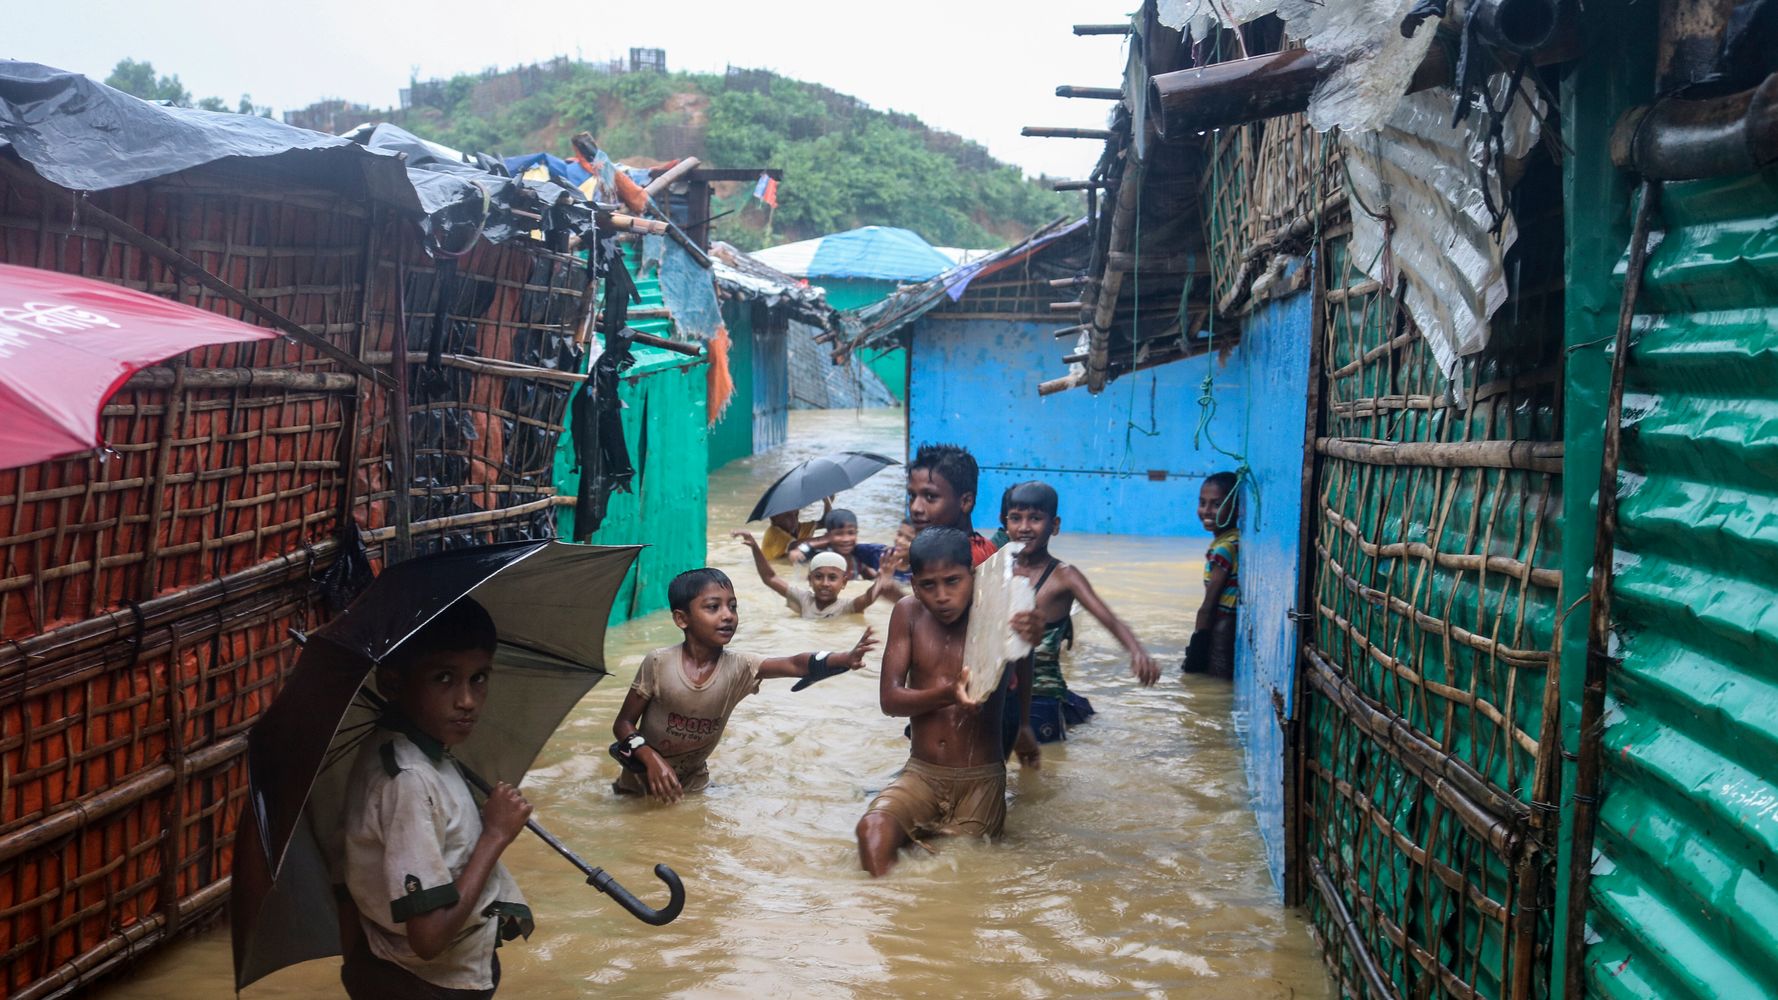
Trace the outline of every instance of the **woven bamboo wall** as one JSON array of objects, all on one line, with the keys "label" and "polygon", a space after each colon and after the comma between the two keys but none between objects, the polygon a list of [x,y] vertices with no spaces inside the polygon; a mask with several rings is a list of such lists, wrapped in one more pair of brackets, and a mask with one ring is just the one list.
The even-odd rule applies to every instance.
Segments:
[{"label": "woven bamboo wall", "polygon": [[1508,262],[1515,297],[1496,319],[1490,347],[1462,364],[1460,403],[1406,313],[1346,254],[1345,225],[1333,224],[1322,235],[1325,435],[1318,440],[1314,575],[1315,637],[1305,656],[1300,835],[1311,910],[1335,976],[1350,995],[1513,997],[1540,996],[1547,982],[1547,912],[1553,867],[1552,786],[1559,746],[1545,728],[1544,699],[1553,696],[1561,453],[1561,231],[1557,184],[1522,184],[1521,239]]},{"label": "woven bamboo wall", "polygon": [[[586,268],[524,245],[482,246],[457,262],[440,367],[427,369],[438,265],[423,255],[411,226],[352,199],[212,170],[87,196],[90,202],[195,261],[233,287],[370,364],[391,372],[399,336],[411,352],[400,397],[285,339],[197,351],[140,375],[109,401],[101,425],[111,451],[0,471],[0,809],[0,993],[26,997],[82,982],[217,911],[225,897],[236,825],[246,794],[245,735],[296,662],[291,629],[309,630],[326,620],[316,584],[337,555],[341,513],[350,510],[377,561],[439,546],[554,535],[553,453],[581,358],[571,336]],[[0,182],[0,260],[105,279],[242,319],[238,303],[175,280],[169,266],[74,212],[64,195]],[[393,431],[404,409],[414,474],[402,519]]]}]

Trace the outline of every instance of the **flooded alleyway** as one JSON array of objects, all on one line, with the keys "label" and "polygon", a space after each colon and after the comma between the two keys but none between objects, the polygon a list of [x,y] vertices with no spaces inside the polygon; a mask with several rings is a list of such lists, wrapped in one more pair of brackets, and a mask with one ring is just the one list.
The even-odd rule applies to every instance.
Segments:
[{"label": "flooded alleyway", "polygon": [[[670,809],[616,798],[609,788],[617,768],[606,754],[612,717],[644,652],[679,639],[665,612],[612,630],[606,642],[613,675],[587,697],[544,751],[524,786],[544,824],[653,903],[664,898],[648,868],[663,861],[683,874],[689,898],[684,916],[664,929],[643,926],[606,901],[536,840],[523,836],[506,856],[539,919],[531,941],[501,949],[505,994],[527,997],[1180,996],[1249,1000],[1330,995],[1307,924],[1278,904],[1249,807],[1227,684],[1174,674],[1196,603],[1203,540],[1062,535],[1053,548],[1081,567],[1169,670],[1152,690],[1138,689],[1115,642],[1083,613],[1069,678],[1100,712],[1065,745],[1046,746],[1041,772],[1014,772],[1007,838],[994,845],[944,843],[940,855],[908,854],[893,876],[873,883],[859,871],[851,830],[872,794],[889,782],[908,754],[901,723],[877,711],[876,667],[794,694],[782,680],[741,704],[711,765],[712,789]],[[710,477],[710,562],[735,578],[743,612],[737,648],[776,654],[848,645],[863,623],[796,620],[758,580],[744,548],[729,537],[763,489],[791,464],[816,454],[850,447],[903,456],[902,411],[805,411],[792,414],[788,447],[731,464]],[[111,998],[232,996],[227,924],[157,954],[98,994]],[[844,497],[866,540],[888,540],[900,516],[902,476],[890,469]],[[285,970],[245,992],[248,998],[338,995],[336,959]],[[890,608],[878,604],[866,617],[882,630]]]}]

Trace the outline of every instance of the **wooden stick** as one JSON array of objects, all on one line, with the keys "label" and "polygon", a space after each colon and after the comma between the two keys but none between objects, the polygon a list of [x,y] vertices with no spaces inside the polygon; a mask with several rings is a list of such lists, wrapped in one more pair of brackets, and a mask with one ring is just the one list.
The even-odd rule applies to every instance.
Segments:
[{"label": "wooden stick", "polygon": [[1077,36],[1114,35],[1121,36],[1130,34],[1132,30],[1130,23],[1119,23],[1117,24],[1074,24],[1072,31]]},{"label": "wooden stick", "polygon": [[1126,251],[1110,251],[1106,258],[1106,269],[1129,273],[1139,271],[1144,274],[1169,275],[1204,274],[1210,273],[1208,256],[1203,254],[1140,255]]},{"label": "wooden stick", "polygon": [[665,235],[669,229],[667,223],[657,220],[651,220],[621,213],[602,213],[596,213],[596,219],[599,224],[621,232],[633,232],[651,235]]},{"label": "wooden stick", "polygon": [[1122,87],[1104,87],[1061,85],[1056,88],[1055,93],[1057,97],[1103,100],[1122,100]]},{"label": "wooden stick", "polygon": [[1615,663],[1611,639],[1611,585],[1613,580],[1618,500],[1617,496],[1622,434],[1622,409],[1629,340],[1645,269],[1652,216],[1661,185],[1646,179],[1641,182],[1615,339],[1605,416],[1601,466],[1598,484],[1592,580],[1589,589],[1589,623],[1574,790],[1567,935],[1565,983],[1566,995],[1578,996],[1585,985],[1585,942],[1583,931],[1590,906],[1589,894],[1604,750],[1602,718],[1608,677]]},{"label": "wooden stick", "polygon": [[1115,134],[1112,130],[1070,127],[1026,126],[1021,131],[1021,135],[1025,137],[1087,139],[1101,141],[1111,140]]},{"label": "wooden stick", "polygon": [[1381,970],[1374,955],[1354,923],[1343,898],[1318,859],[1311,856],[1308,860],[1313,877],[1313,883],[1336,929],[1344,940],[1344,948],[1358,966],[1366,989],[1372,1000],[1394,1000],[1396,994]]},{"label": "wooden stick", "polygon": [[[515,519],[520,515],[543,509],[555,505],[557,499],[553,494],[538,500],[505,508],[474,512],[415,522],[411,526],[412,534],[426,534],[458,528],[474,526]],[[366,542],[382,542],[395,538],[395,528],[384,527],[364,532]]]},{"label": "wooden stick", "polygon": [[[105,938],[96,946],[70,959],[13,995],[13,1000],[46,1000],[99,979],[115,968],[136,959],[161,944],[170,935],[165,912],[155,912],[142,917]],[[231,877],[223,876],[177,902],[178,923],[188,923],[210,911],[221,908],[226,903],[231,887]]]},{"label": "wooden stick", "polygon": [[1053,182],[1052,189],[1059,192],[1074,191],[1080,190],[1085,191],[1094,191],[1105,186],[1103,182],[1092,180],[1062,180]]},{"label": "wooden stick", "polygon": [[1051,302],[1048,307],[1051,313],[1061,313],[1078,312],[1082,310],[1086,307],[1086,303],[1080,300],[1074,300],[1062,302]]}]

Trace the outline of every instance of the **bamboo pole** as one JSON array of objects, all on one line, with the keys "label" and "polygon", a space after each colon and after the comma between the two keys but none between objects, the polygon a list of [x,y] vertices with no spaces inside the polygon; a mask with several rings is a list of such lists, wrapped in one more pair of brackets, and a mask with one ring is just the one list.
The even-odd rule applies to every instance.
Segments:
[{"label": "bamboo pole", "polygon": [[1075,36],[1115,35],[1121,36],[1130,34],[1132,29],[1130,23],[1119,23],[1115,24],[1075,24],[1072,29]]},{"label": "bamboo pole", "polygon": [[1605,417],[1600,476],[1598,484],[1593,570],[1589,594],[1589,624],[1575,778],[1568,911],[1568,929],[1565,995],[1579,996],[1585,982],[1584,939],[1603,759],[1603,716],[1607,680],[1614,663],[1610,635],[1611,596],[1618,517],[1617,481],[1621,455],[1623,394],[1630,334],[1645,269],[1652,216],[1661,189],[1656,182],[1644,179],[1639,188],[1640,199],[1632,231],[1628,265],[1615,338]]},{"label": "bamboo pole", "polygon": [[1395,1000],[1395,995],[1372,953],[1356,926],[1339,892],[1319,860],[1310,857],[1309,864],[1314,884],[1332,921],[1344,940],[1345,949],[1359,968],[1364,985],[1372,1000]]},{"label": "bamboo pole", "polygon": [[[445,517],[413,522],[410,529],[413,534],[427,534],[463,527],[470,527],[512,519],[519,515],[544,509],[554,505],[557,499],[553,494],[542,499],[506,508],[473,512]],[[366,542],[382,542],[396,537],[395,529],[388,526],[365,532]]]},{"label": "bamboo pole", "polygon": [[673,166],[649,182],[642,190],[652,198],[668,190],[672,184],[699,166],[700,162],[696,156],[685,156]]},{"label": "bamboo pole", "polygon": [[1103,182],[1094,180],[1060,180],[1052,183],[1052,189],[1059,192],[1074,191],[1086,191],[1091,192],[1103,187]]},{"label": "bamboo pole", "polygon": [[[165,913],[157,912],[145,916],[105,938],[100,944],[69,960],[13,995],[13,1000],[46,1000],[67,995],[157,946],[170,935]],[[231,887],[231,878],[224,876],[177,902],[178,922],[185,923],[225,904]]]},{"label": "bamboo pole", "polygon": [[1327,456],[1370,465],[1420,465],[1438,468],[1501,468],[1560,474],[1564,449],[1563,443],[1513,440],[1480,440],[1476,441],[1391,443],[1356,441],[1338,438],[1323,438],[1316,441],[1316,452]]},{"label": "bamboo pole", "polygon": [[202,389],[250,389],[259,388],[336,393],[349,393],[356,390],[356,376],[342,373],[297,371],[277,369],[223,368],[189,368],[153,367],[139,370],[125,384],[124,388],[132,390],[172,389],[179,383],[183,371],[182,385],[185,390]]},{"label": "bamboo pole", "polygon": [[668,230],[667,223],[657,220],[651,220],[621,213],[601,213],[596,213],[596,220],[601,227],[608,227],[616,231],[641,233],[648,235],[665,235]]},{"label": "bamboo pole", "polygon": [[[1111,269],[1108,263],[1098,287],[1095,311],[1092,320],[1090,355],[1085,371],[1085,381],[1090,393],[1098,393],[1106,383],[1109,364],[1108,335],[1125,271]],[[1140,160],[1131,160],[1127,164],[1119,184],[1107,246],[1108,262],[1110,253],[1129,252],[1132,247],[1136,209],[1145,166]]]},{"label": "bamboo pole", "polygon": [[1021,131],[1021,136],[1043,138],[1069,138],[1105,141],[1112,139],[1117,134],[1110,130],[1089,128],[1042,126],[1026,126]]},{"label": "bamboo pole", "polygon": [[1068,85],[1058,85],[1055,91],[1056,97],[1101,100],[1122,100],[1122,87],[1103,87]]}]

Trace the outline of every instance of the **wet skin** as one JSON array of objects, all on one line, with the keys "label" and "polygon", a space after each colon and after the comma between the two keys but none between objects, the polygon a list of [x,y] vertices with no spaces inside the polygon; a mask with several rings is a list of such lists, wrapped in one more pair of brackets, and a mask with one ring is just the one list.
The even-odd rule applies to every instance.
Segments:
[{"label": "wet skin", "polygon": [[[1133,633],[1098,596],[1083,573],[1073,566],[1062,564],[1052,572],[1037,595],[1036,614],[1045,623],[1054,622],[1070,614],[1076,601],[1105,626],[1130,654],[1132,675],[1144,686],[1152,685],[1159,678],[1159,668]],[[1035,508],[1010,508],[1003,522],[1011,542],[1023,543],[1024,547],[1014,565],[1014,572],[1036,585],[1053,558],[1048,551],[1049,542],[1060,529],[1060,518]]]},{"label": "wet skin", "polygon": [[971,530],[969,519],[975,503],[974,492],[959,494],[948,480],[929,469],[917,469],[909,473],[907,485],[908,517],[916,532],[930,526],[951,526],[966,531]]}]

